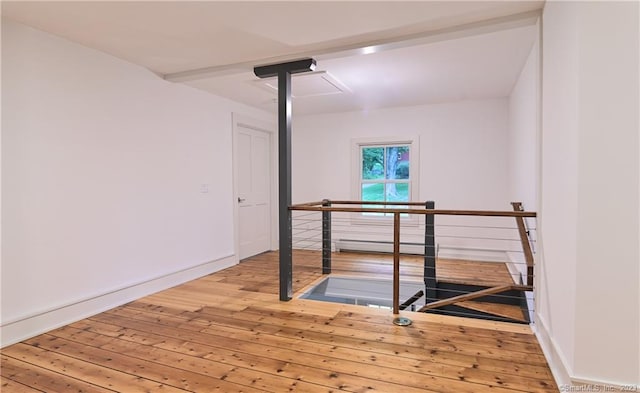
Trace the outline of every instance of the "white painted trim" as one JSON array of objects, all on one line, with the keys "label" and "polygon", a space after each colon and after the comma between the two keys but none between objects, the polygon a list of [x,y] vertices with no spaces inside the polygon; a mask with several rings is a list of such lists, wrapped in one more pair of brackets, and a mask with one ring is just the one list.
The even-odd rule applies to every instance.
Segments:
[{"label": "white painted trim", "polygon": [[221,258],[135,284],[130,285],[101,294],[45,310],[16,319],[5,322],[0,326],[0,348],[13,344],[57,328],[83,319],[99,313],[152,294],[201,277],[232,266],[238,263],[236,255],[230,255]]},{"label": "white painted trim", "polygon": [[547,361],[553,376],[558,387],[563,386],[571,385],[572,381],[571,376],[571,370],[567,367],[567,363],[557,345],[551,336],[544,322],[536,310],[535,319],[535,323],[531,325],[540,345],[544,355]]},{"label": "white painted trim", "polygon": [[[571,381],[572,386],[576,387],[581,386],[591,387],[592,389],[589,391],[614,392],[637,392],[640,388],[640,384],[632,383],[627,384],[623,384],[618,382],[611,382],[600,380],[595,380],[583,378],[573,377],[572,376]],[[574,391],[578,391],[575,388]]]}]

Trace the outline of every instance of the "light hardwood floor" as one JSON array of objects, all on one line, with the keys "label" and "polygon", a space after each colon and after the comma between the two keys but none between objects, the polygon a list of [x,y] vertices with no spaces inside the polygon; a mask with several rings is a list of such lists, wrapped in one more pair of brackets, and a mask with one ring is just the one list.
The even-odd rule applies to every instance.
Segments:
[{"label": "light hardwood floor", "polygon": [[[8,347],[1,351],[1,380],[2,392],[266,392],[449,392],[462,393],[491,392],[558,392],[537,341],[528,326],[418,313],[401,312],[414,321],[408,328],[392,325],[393,315],[388,311],[299,299],[279,303],[277,295],[278,282],[277,253],[267,253],[249,259],[236,266],[136,301]],[[299,292],[321,277],[318,254],[311,252],[296,252],[294,267],[294,290]],[[356,271],[367,264],[369,269],[385,275],[389,264],[378,256],[361,256],[349,262]],[[418,274],[409,267],[404,267],[405,275]],[[453,266],[449,273],[443,268],[441,273],[456,276]]]}]

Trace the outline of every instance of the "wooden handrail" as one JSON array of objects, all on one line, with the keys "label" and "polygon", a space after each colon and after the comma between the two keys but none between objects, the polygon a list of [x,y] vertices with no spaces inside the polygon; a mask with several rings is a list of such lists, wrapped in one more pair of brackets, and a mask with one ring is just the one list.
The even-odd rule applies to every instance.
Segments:
[{"label": "wooden handrail", "polygon": [[325,202],[327,200],[322,200],[324,201],[309,202],[305,203],[295,204],[292,206],[322,206]]},{"label": "wooden handrail", "polygon": [[334,200],[330,201],[334,204],[351,205],[379,205],[402,206],[424,206],[424,202],[395,202],[383,201],[385,202],[379,201],[343,201],[345,200],[339,201]]},{"label": "wooden handrail", "polygon": [[[419,214],[451,215],[480,216],[517,217],[536,217],[536,212],[516,211],[495,211],[473,210],[428,209],[411,209],[389,208],[368,208],[344,207],[334,206],[337,202],[331,201],[332,206],[328,207],[318,206],[309,206],[305,204],[292,205],[288,209],[296,211],[322,211],[345,212],[381,213]],[[401,205],[407,205],[406,203]]]},{"label": "wooden handrail", "polygon": [[[527,285],[532,286],[533,284],[534,264],[534,260],[533,255],[523,217],[515,217],[518,229],[520,239],[527,267],[527,279],[526,281]],[[523,211],[522,202],[511,202],[514,210],[519,212]]]},{"label": "wooden handrail", "polygon": [[429,303],[418,310],[420,312],[424,312],[430,309],[446,306],[465,301],[476,299],[485,296],[511,290],[529,291],[533,289],[529,286],[513,285],[505,285],[503,286],[497,286],[473,292],[464,294],[449,298]]}]

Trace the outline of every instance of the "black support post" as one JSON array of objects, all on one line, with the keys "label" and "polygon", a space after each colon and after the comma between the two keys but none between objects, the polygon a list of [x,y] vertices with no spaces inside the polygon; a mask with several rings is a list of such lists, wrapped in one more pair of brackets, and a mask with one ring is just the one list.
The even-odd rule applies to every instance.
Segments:
[{"label": "black support post", "polygon": [[279,240],[280,300],[290,300],[293,294],[292,285],[292,213],[289,209],[291,202],[291,108],[291,73],[286,71],[280,71],[278,75],[278,107],[279,131],[278,135],[279,157]]},{"label": "black support post", "polygon": [[[331,211],[323,211],[322,214],[322,274],[330,274],[331,272]],[[326,199],[322,201],[322,207],[330,207],[332,202]]]},{"label": "black support post", "polygon": [[254,74],[260,78],[264,78],[278,76],[278,127],[279,199],[279,274],[280,290],[279,297],[281,301],[291,300],[293,294],[292,285],[292,215],[289,209],[292,200],[291,193],[291,119],[292,112],[291,99],[291,74],[312,71],[314,71],[316,63],[314,59],[304,59],[285,63],[276,64],[254,67]]},{"label": "black support post", "polygon": [[[425,303],[433,302],[437,300],[436,264],[436,255],[434,218],[434,214],[425,214],[425,238],[424,265]],[[426,209],[434,209],[435,205],[434,201],[428,201],[424,204]]]}]

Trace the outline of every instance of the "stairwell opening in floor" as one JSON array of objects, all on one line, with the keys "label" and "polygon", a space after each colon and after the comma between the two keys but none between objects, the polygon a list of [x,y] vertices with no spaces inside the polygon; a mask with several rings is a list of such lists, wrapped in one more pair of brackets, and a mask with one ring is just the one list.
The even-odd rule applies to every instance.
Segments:
[{"label": "stairwell opening in floor", "polygon": [[[300,296],[300,298],[314,300],[337,303],[358,305],[376,308],[385,308],[392,309],[393,280],[353,277],[344,277],[328,276]],[[424,290],[424,283],[420,282],[400,281],[400,299],[408,299],[418,291]]]}]

